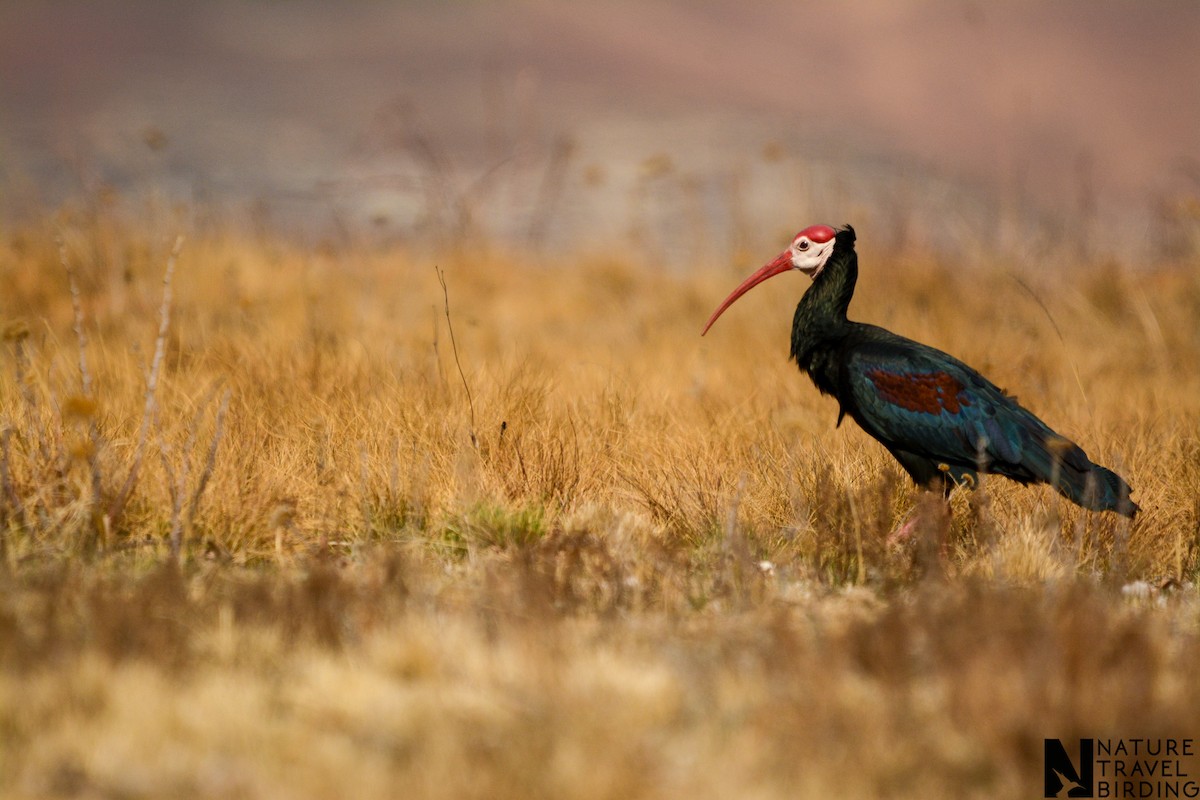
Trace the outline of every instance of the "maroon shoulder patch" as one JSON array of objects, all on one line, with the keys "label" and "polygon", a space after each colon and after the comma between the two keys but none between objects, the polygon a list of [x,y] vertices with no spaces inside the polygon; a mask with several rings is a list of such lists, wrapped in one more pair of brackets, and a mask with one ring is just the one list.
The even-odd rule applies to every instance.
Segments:
[{"label": "maroon shoulder patch", "polygon": [[954,415],[963,407],[972,405],[963,391],[965,387],[955,378],[944,372],[916,373],[895,373],[878,368],[866,372],[881,397],[888,402],[911,411],[940,415],[944,410]]}]

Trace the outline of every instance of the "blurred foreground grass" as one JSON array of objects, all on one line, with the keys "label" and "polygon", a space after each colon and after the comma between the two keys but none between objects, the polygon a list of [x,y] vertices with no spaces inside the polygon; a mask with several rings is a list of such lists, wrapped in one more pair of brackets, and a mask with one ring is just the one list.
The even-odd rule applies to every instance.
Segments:
[{"label": "blurred foreground grass", "polygon": [[[933,259],[873,252],[866,229],[855,316],[943,348],[973,364],[1100,461],[1127,476],[1144,511],[1133,526],[1068,505],[1047,490],[994,481],[953,497],[949,519],[915,490],[883,450],[850,424],[835,430],[836,411],[786,359],[790,312],[807,282],[783,277],[745,299],[702,340],[698,328],[743,270],[709,263],[677,275],[619,254],[544,260],[473,245],[431,260],[399,248],[299,247],[274,238],[207,233],[184,242],[162,300],[173,241],[101,215],[2,231],[0,319],[4,331],[0,408],[0,792],[6,796],[163,797],[964,797],[1037,796],[1043,736],[1192,736],[1200,698],[1195,584],[1200,513],[1200,273],[1192,263],[1147,273],[1117,263],[958,269]],[[914,543],[889,548],[887,535],[914,508],[923,522]]]}]

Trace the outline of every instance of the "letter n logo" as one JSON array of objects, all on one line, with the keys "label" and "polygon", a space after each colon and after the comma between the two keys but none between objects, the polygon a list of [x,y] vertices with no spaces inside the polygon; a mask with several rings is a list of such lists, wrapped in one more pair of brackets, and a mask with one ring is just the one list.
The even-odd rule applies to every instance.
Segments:
[{"label": "letter n logo", "polygon": [[1079,763],[1077,768],[1059,739],[1044,739],[1044,798],[1094,798],[1093,767],[1094,752],[1092,739],[1079,739]]}]

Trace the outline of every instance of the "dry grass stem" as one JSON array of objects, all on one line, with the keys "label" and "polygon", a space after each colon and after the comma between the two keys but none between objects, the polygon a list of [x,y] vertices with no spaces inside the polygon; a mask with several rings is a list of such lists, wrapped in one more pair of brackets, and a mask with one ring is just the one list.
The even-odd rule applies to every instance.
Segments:
[{"label": "dry grass stem", "polygon": [[472,446],[478,448],[478,441],[476,435],[474,400],[460,360],[450,312],[448,290],[444,273],[439,266],[434,266],[443,295],[445,315],[452,346],[452,350],[456,366],[467,397],[470,417],[470,428],[469,433]]}]

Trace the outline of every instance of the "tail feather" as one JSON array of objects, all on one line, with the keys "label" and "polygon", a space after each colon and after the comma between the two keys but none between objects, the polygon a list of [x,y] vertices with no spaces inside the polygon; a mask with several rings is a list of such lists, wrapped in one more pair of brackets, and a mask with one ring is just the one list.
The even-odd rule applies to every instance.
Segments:
[{"label": "tail feather", "polygon": [[1094,510],[1112,510],[1133,520],[1140,508],[1130,498],[1131,488],[1127,482],[1117,474],[1103,466],[1092,464],[1088,471],[1078,471],[1070,467],[1062,470],[1055,488],[1062,494],[1081,506]]},{"label": "tail feather", "polygon": [[1098,511],[1113,511],[1132,520],[1140,509],[1131,499],[1131,487],[1123,478],[1107,468],[1093,463],[1080,447],[1049,430],[1046,435],[1034,437],[1033,446],[1023,448],[1022,465],[1030,469],[1035,480],[1050,484],[1061,494],[1082,507]]},{"label": "tail feather", "polygon": [[1007,407],[984,425],[989,434],[989,453],[993,470],[1023,482],[1049,483],[1061,494],[1082,507],[1098,511],[1112,511],[1132,519],[1140,509],[1130,498],[1131,488],[1125,480],[1111,470],[1092,462],[1082,448],[1058,434],[1025,408],[1007,398]]}]

